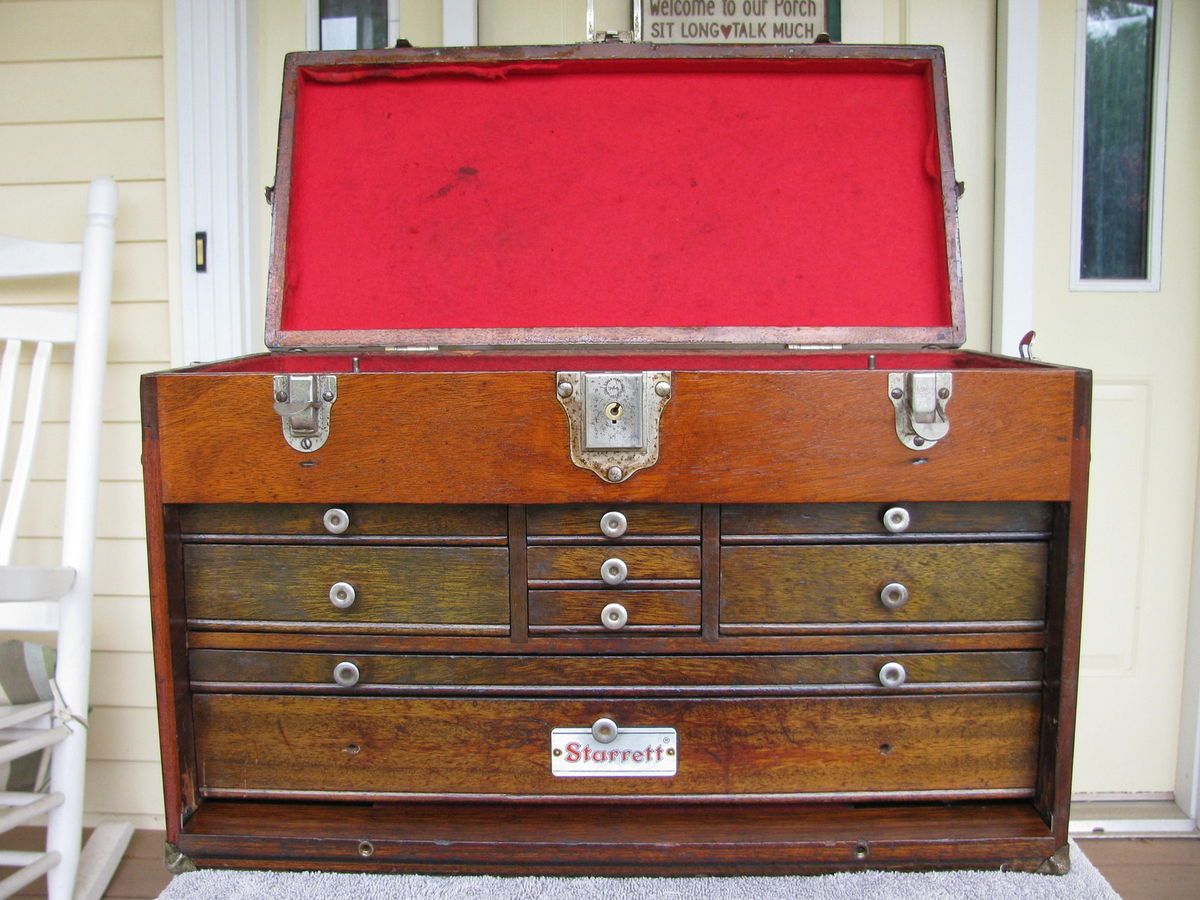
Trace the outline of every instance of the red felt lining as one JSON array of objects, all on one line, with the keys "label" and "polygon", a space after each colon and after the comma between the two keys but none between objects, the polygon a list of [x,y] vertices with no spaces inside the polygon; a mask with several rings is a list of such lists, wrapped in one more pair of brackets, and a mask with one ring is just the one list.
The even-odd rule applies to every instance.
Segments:
[{"label": "red felt lining", "polygon": [[517,64],[301,68],[298,76],[281,327],[285,331],[564,327],[846,326],[943,327],[952,323],[930,62],[923,60],[651,60],[530,61]]},{"label": "red felt lining", "polygon": [[[711,355],[705,354],[592,355],[560,354],[393,354],[379,353],[358,355],[301,353],[260,355],[227,361],[202,367],[207,373],[351,373],[356,359],[362,373],[425,372],[557,371],[562,370],[613,371],[848,371],[868,369],[869,357],[864,353],[774,354]],[[963,352],[955,353],[874,353],[876,370],[949,370],[1028,368],[1038,365],[1015,359]]]}]

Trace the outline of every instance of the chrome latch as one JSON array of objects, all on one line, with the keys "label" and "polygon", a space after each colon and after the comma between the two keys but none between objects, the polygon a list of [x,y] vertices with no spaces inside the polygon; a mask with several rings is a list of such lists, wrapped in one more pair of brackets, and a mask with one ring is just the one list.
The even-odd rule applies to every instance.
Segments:
[{"label": "chrome latch", "polygon": [[662,411],[672,396],[672,376],[670,372],[608,373],[558,372],[556,379],[556,394],[568,417],[570,455],[575,466],[593,471],[606,482],[621,483],[637,471],[655,465],[659,455],[659,423]]},{"label": "chrome latch", "polygon": [[330,427],[330,410],[337,397],[337,380],[335,375],[278,375],[273,378],[274,410],[281,418],[283,435],[289,446],[301,452],[312,452],[320,448],[328,438]]},{"label": "chrome latch", "polygon": [[895,408],[897,436],[906,447],[914,450],[927,449],[946,436],[950,426],[946,409],[952,394],[952,374],[948,372],[909,372],[905,373],[890,373],[888,382],[889,396]]}]

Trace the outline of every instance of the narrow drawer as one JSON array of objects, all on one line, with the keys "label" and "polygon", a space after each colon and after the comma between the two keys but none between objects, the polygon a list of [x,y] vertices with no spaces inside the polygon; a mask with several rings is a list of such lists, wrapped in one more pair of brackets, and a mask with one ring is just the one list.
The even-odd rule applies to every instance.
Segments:
[{"label": "narrow drawer", "polygon": [[850,503],[771,505],[726,505],[721,508],[722,537],[735,538],[758,535],[784,536],[855,535],[884,536],[954,534],[1015,534],[1048,533],[1051,526],[1051,504],[1027,502],[996,503],[948,502],[936,503],[897,503]]},{"label": "narrow drawer", "polygon": [[180,509],[180,529],[183,536],[204,535],[288,535],[339,536],[344,538],[397,536],[488,537],[503,539],[507,533],[507,512],[504,506],[378,504],[222,504],[185,506]]},{"label": "narrow drawer", "polygon": [[530,580],[582,580],[602,582],[602,567],[614,560],[623,563],[627,576],[616,583],[654,579],[675,580],[700,578],[700,548],[696,546],[584,546],[580,547],[529,547],[527,554],[528,576]]},{"label": "narrow drawer", "polygon": [[[363,798],[413,795],[552,796],[685,796],[788,795],[866,798],[898,795],[947,799],[984,796],[1031,796],[1036,778],[1040,693],[1013,693],[789,698],[663,699],[569,699],[329,697],[199,693],[192,698],[201,795],[234,797],[356,794]],[[556,728],[579,728],[572,752],[608,753],[614,745],[596,741],[587,730],[603,718],[624,728],[672,728],[676,736],[621,740],[626,757],[609,761],[637,766],[631,753],[662,749],[659,759],[676,759],[676,774],[656,776],[561,777],[552,773],[551,731]]]},{"label": "narrow drawer", "polygon": [[529,624],[532,633],[591,630],[607,634],[640,633],[651,631],[699,631],[700,623],[701,593],[697,590],[531,590],[529,594]]},{"label": "narrow drawer", "polygon": [[[189,653],[190,676],[195,690],[229,690],[235,685],[248,691],[294,691],[336,693],[510,693],[601,694],[605,696],[692,693],[751,694],[909,693],[927,691],[1038,690],[1042,678],[1043,654],[1035,651],[869,654],[696,656],[500,656],[348,654],[200,649]],[[906,676],[898,686],[883,686],[879,672],[892,662],[902,667]]]},{"label": "narrow drawer", "polygon": [[951,543],[935,544],[788,546],[737,546],[721,548],[721,629],[746,631],[735,626],[767,625],[826,626],[861,629],[917,623],[1040,621],[1044,618],[1047,545],[1040,543]]},{"label": "narrow drawer", "polygon": [[320,623],[325,628],[380,631],[405,625],[492,626],[506,631],[509,618],[508,553],[504,548],[428,547],[383,547],[192,544],[184,547],[186,604],[190,624],[202,619],[211,622],[278,624]]},{"label": "narrow drawer", "polygon": [[608,539],[613,535],[601,525],[601,520],[608,513],[617,513],[625,521],[625,531],[619,537],[664,536],[700,536],[700,507],[696,505],[606,505],[583,505],[530,506],[527,510],[527,529],[530,536],[586,536]]}]

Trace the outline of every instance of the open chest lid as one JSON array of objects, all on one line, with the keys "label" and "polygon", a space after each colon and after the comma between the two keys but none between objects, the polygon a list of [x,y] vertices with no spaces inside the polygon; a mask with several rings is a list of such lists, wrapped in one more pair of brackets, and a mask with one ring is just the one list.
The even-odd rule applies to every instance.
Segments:
[{"label": "open chest lid", "polygon": [[276,349],[502,345],[773,344],[836,346],[959,346],[965,338],[957,213],[943,55],[939,47],[787,46],[680,46],[607,44],[562,47],[444,49],[291,54],[285,67],[267,312],[267,345]]}]

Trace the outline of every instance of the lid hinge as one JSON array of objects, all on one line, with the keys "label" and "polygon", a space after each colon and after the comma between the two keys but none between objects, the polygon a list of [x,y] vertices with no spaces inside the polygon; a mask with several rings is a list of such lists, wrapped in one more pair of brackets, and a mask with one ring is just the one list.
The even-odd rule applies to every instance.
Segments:
[{"label": "lid hinge", "polygon": [[948,372],[908,372],[904,373],[890,373],[888,379],[889,398],[895,408],[897,436],[906,447],[915,450],[928,449],[948,434],[950,425],[946,408],[952,396],[952,374]]},{"label": "lid hinge", "polygon": [[436,352],[440,350],[440,345],[415,345],[413,346],[404,346],[384,347],[385,352],[406,353],[413,353]]},{"label": "lid hinge", "polygon": [[840,344],[787,344],[785,349],[795,351],[821,351],[842,350],[844,345]]},{"label": "lid hinge", "polygon": [[337,399],[337,375],[289,375],[274,375],[273,382],[273,410],[281,417],[283,435],[289,446],[301,452],[312,452],[320,448],[327,440],[330,429],[331,406]]}]

